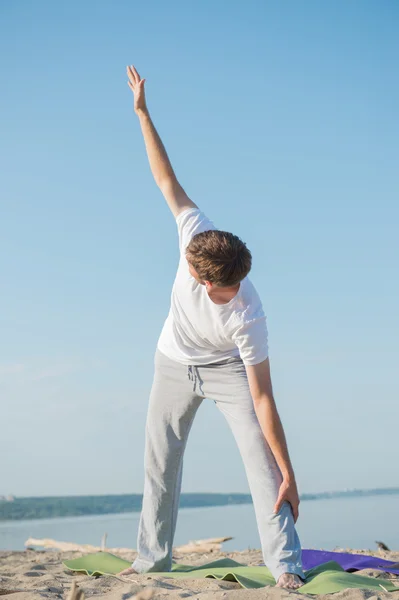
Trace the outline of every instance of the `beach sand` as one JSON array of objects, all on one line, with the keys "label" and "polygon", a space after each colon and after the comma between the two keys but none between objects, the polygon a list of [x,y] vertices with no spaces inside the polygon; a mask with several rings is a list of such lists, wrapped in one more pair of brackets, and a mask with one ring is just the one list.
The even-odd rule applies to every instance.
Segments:
[{"label": "beach sand", "polygon": [[[147,575],[137,575],[131,576],[132,581],[122,580],[113,576],[103,576],[96,578],[71,572],[63,566],[63,560],[80,557],[82,552],[39,551],[28,549],[24,551],[0,551],[0,596],[17,600],[35,600],[39,598],[60,599],[67,599],[75,581],[86,598],[92,597],[109,600],[175,600],[190,598],[194,600],[262,600],[266,599],[279,600],[288,598],[292,600],[315,597],[273,587],[269,587],[253,590],[245,590],[235,583],[211,579],[185,580],[175,580]],[[366,569],[357,573],[381,578],[382,586],[385,579],[390,578],[398,587],[398,591],[392,592],[365,590],[348,589],[338,593],[316,597],[321,599],[333,598],[337,600],[349,599],[354,600],[399,599],[399,578],[380,571]],[[203,554],[180,555],[174,552],[174,560],[185,564],[198,565],[224,557],[229,557],[243,564],[252,565],[259,564],[262,560],[261,551],[249,550],[242,552],[215,552]],[[399,552],[388,552],[335,548],[335,550],[364,554],[371,554],[397,562],[399,561]],[[121,557],[132,561],[136,555],[134,551],[121,553]]]}]

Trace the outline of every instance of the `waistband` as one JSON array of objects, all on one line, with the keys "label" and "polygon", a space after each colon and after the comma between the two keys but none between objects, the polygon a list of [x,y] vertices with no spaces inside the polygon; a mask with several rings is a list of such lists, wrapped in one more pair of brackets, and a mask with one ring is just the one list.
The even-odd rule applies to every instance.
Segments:
[{"label": "waistband", "polygon": [[180,367],[185,367],[188,379],[193,382],[193,391],[196,391],[197,383],[201,393],[205,396],[204,392],[202,388],[203,381],[200,375],[199,369],[210,369],[222,367],[231,364],[243,364],[242,360],[239,356],[235,357],[230,357],[214,363],[209,363],[202,365],[188,364],[180,363],[177,361],[172,359],[165,354],[157,347],[156,352],[162,357],[168,361],[176,365],[180,365]]},{"label": "waistband", "polygon": [[242,363],[242,359],[239,357],[231,357],[215,363],[211,363],[203,365],[187,365],[187,373],[189,380],[193,381],[193,390],[194,392],[198,381],[200,391],[203,395],[202,385],[203,381],[200,376],[199,368],[215,368],[230,364],[238,363]]}]

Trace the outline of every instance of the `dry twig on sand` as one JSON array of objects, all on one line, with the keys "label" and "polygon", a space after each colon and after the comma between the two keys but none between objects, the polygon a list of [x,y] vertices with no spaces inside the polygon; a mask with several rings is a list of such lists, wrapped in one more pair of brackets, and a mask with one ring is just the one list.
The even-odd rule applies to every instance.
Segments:
[{"label": "dry twig on sand", "polygon": [[77,586],[76,581],[73,581],[72,587],[68,596],[67,600],[84,600],[85,597],[83,591]]}]

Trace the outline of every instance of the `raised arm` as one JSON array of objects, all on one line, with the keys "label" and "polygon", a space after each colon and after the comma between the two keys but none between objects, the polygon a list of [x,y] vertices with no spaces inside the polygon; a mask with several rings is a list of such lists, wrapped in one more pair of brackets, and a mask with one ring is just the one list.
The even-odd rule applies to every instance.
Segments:
[{"label": "raised arm", "polygon": [[144,85],[146,79],[141,79],[135,67],[132,65],[127,67],[128,84],[134,95],[134,109],[139,119],[151,170],[156,183],[163,194],[173,215],[177,217],[179,213],[188,208],[197,208],[197,205],[191,201],[178,181],[176,177],[164,146],[159,136],[151,119],[146,103]]}]

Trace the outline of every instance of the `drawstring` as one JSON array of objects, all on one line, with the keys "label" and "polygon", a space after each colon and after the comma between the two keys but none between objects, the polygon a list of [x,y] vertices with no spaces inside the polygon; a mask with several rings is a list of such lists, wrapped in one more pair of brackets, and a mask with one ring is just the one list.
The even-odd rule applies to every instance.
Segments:
[{"label": "drawstring", "polygon": [[196,391],[196,385],[198,380],[199,384],[199,389],[202,394],[204,394],[204,393],[202,389],[202,384],[203,382],[199,374],[198,367],[197,367],[193,365],[189,365],[188,367],[188,371],[187,375],[189,380],[193,381],[193,391]]},{"label": "drawstring", "polygon": [[193,373],[193,366],[189,365],[188,368],[188,379],[194,381],[194,385],[193,390],[195,390],[195,381]]}]

